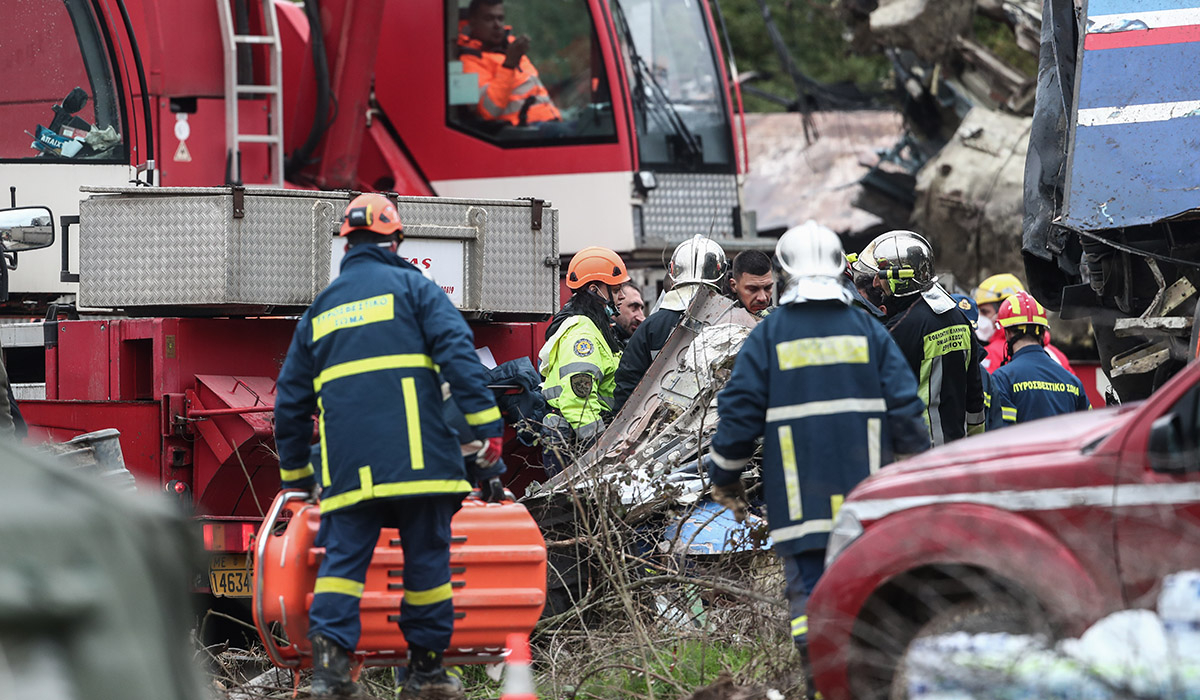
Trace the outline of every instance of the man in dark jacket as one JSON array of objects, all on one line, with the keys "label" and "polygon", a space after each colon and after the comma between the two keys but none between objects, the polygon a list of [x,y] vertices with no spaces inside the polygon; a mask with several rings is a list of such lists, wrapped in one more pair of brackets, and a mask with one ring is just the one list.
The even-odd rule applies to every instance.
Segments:
[{"label": "man in dark jacket", "polygon": [[875,238],[857,257],[853,265],[857,274],[869,276],[876,288],[882,291],[886,326],[903,352],[918,382],[920,395],[925,404],[931,446],[937,446],[985,429],[984,401],[979,362],[975,361],[980,351],[975,335],[966,317],[951,297],[936,283],[932,250],[923,237],[911,231],[892,231]]},{"label": "man in dark jacket", "polygon": [[780,305],[751,331],[737,356],[730,379],[718,397],[719,421],[708,460],[714,500],[732,509],[737,520],[745,519],[745,492],[739,477],[762,438],[762,476],[771,540],[784,563],[793,639],[801,653],[808,679],[806,599],[824,570],[825,551],[837,507],[856,484],[894,460],[929,447],[917,386],[902,353],[885,329],[864,310],[852,306],[854,295],[843,278],[844,260],[840,241],[833,232],[812,222],[783,234],[776,248],[776,267],[781,289]]},{"label": "man in dark jacket", "polygon": [[614,412],[619,411],[643,377],[658,353],[664,346],[698,291],[706,286],[718,290],[726,271],[726,255],[718,243],[698,235],[676,247],[667,269],[674,287],[665,295],[661,304],[636,330],[623,351],[616,374],[615,405]]},{"label": "man in dark jacket", "polygon": [[[399,528],[404,557],[404,588],[399,625],[410,648],[409,674],[399,698],[463,698],[461,683],[442,669],[442,654],[449,644],[454,618],[449,562],[451,520],[471,486],[468,473],[481,483],[491,478],[500,455],[501,417],[474,348],[471,330],[441,289],[395,253],[403,233],[396,207],[381,195],[365,194],[350,202],[341,231],[348,243],[340,274],[316,299],[300,320],[277,383],[275,431],[283,488],[320,492],[321,522],[317,542],[325,548],[310,609],[310,634],[314,660],[313,694],[319,697],[353,694],[349,661],[360,634],[359,604],[367,570],[382,526]],[[468,424],[483,445],[467,468],[457,439],[443,418],[441,381],[447,382]],[[320,447],[311,458],[312,414],[317,413]]]}]

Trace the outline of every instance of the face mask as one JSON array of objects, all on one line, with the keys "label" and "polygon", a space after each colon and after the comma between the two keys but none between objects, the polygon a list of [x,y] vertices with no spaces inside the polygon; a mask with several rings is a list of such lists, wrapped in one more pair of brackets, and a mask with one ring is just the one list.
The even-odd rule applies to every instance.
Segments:
[{"label": "face mask", "polygon": [[995,323],[986,317],[981,315],[978,321],[975,331],[976,336],[979,341],[986,344],[991,340],[995,332]]},{"label": "face mask", "polygon": [[618,311],[613,300],[614,296],[610,287],[609,291],[610,292],[608,300],[606,299],[593,289],[588,289],[589,293],[593,294],[596,298],[604,302],[605,315],[610,319],[614,319],[618,316]]}]

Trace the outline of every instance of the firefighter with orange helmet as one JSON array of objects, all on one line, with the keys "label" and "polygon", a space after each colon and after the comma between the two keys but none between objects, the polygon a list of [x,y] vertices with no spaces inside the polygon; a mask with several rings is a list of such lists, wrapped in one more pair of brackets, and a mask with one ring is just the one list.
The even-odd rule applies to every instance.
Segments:
[{"label": "firefighter with orange helmet", "polygon": [[611,415],[621,345],[614,327],[617,294],[621,285],[630,279],[623,261],[618,254],[607,248],[592,246],[579,251],[569,263],[565,284],[573,291],[570,300],[553,318],[546,334],[546,341],[539,353],[539,369],[544,379],[542,387],[543,394],[552,410],[546,417],[543,428],[543,466],[552,477],[566,466],[568,450],[583,448],[595,441],[605,428],[605,417]]},{"label": "firefighter with orange helmet", "polygon": [[1026,292],[1022,291],[1008,297],[1001,305],[996,317],[997,325],[1004,334],[1010,361],[992,373],[994,388],[993,401],[999,401],[1003,423],[1010,424],[1091,408],[1088,398],[1079,380],[1055,361],[1044,349],[1049,324],[1044,307]]},{"label": "firefighter with orange helmet", "polygon": [[[399,699],[464,697],[460,681],[442,669],[442,655],[450,641],[454,617],[449,560],[451,520],[471,486],[468,477],[486,484],[499,466],[502,419],[475,349],[471,330],[442,289],[395,253],[404,233],[395,205],[379,194],[363,194],[351,201],[339,234],[348,241],[340,275],[323,290],[301,318],[276,384],[275,431],[283,488],[320,492],[321,521],[317,541],[324,549],[309,614],[314,669],[312,692],[317,697],[352,695],[356,689],[350,677],[351,656],[361,633],[359,606],[368,567],[382,527],[399,528],[404,557],[404,590],[398,623],[410,648],[409,673]],[[465,465],[458,439],[442,415],[444,380],[483,448]],[[318,417],[319,449],[311,450],[314,412]]]}]

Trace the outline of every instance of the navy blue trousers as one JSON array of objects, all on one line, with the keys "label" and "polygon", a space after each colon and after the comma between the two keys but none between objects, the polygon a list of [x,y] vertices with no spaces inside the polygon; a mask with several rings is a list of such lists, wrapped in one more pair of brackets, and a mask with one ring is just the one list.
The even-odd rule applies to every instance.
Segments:
[{"label": "navy blue trousers", "polygon": [[786,591],[791,619],[791,633],[795,644],[799,649],[806,645],[808,626],[806,607],[809,596],[824,571],[825,548],[790,554],[781,554],[786,580]]},{"label": "navy blue trousers", "polygon": [[441,652],[448,647],[453,628],[454,613],[450,580],[449,551],[451,539],[451,519],[461,506],[462,494],[372,501],[322,516],[316,544],[327,548],[319,569],[310,615],[309,638],[321,633],[344,649],[355,650],[361,633],[360,604],[366,574],[382,528],[398,528],[404,557],[403,573],[404,595],[400,608],[399,626],[408,645]]}]

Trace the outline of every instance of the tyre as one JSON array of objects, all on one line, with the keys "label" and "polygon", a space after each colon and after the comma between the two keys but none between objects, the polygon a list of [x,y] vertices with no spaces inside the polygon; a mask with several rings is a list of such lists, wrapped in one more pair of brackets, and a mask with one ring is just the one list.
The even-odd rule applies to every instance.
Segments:
[{"label": "tyre", "polygon": [[908,700],[908,655],[918,641],[926,638],[962,632],[970,635],[994,633],[1004,633],[1016,635],[1049,635],[1051,631],[1049,625],[1036,606],[1022,603],[1003,593],[981,599],[977,598],[953,604],[935,612],[927,622],[919,628],[913,638],[909,641],[897,663],[890,687],[889,700]]}]

